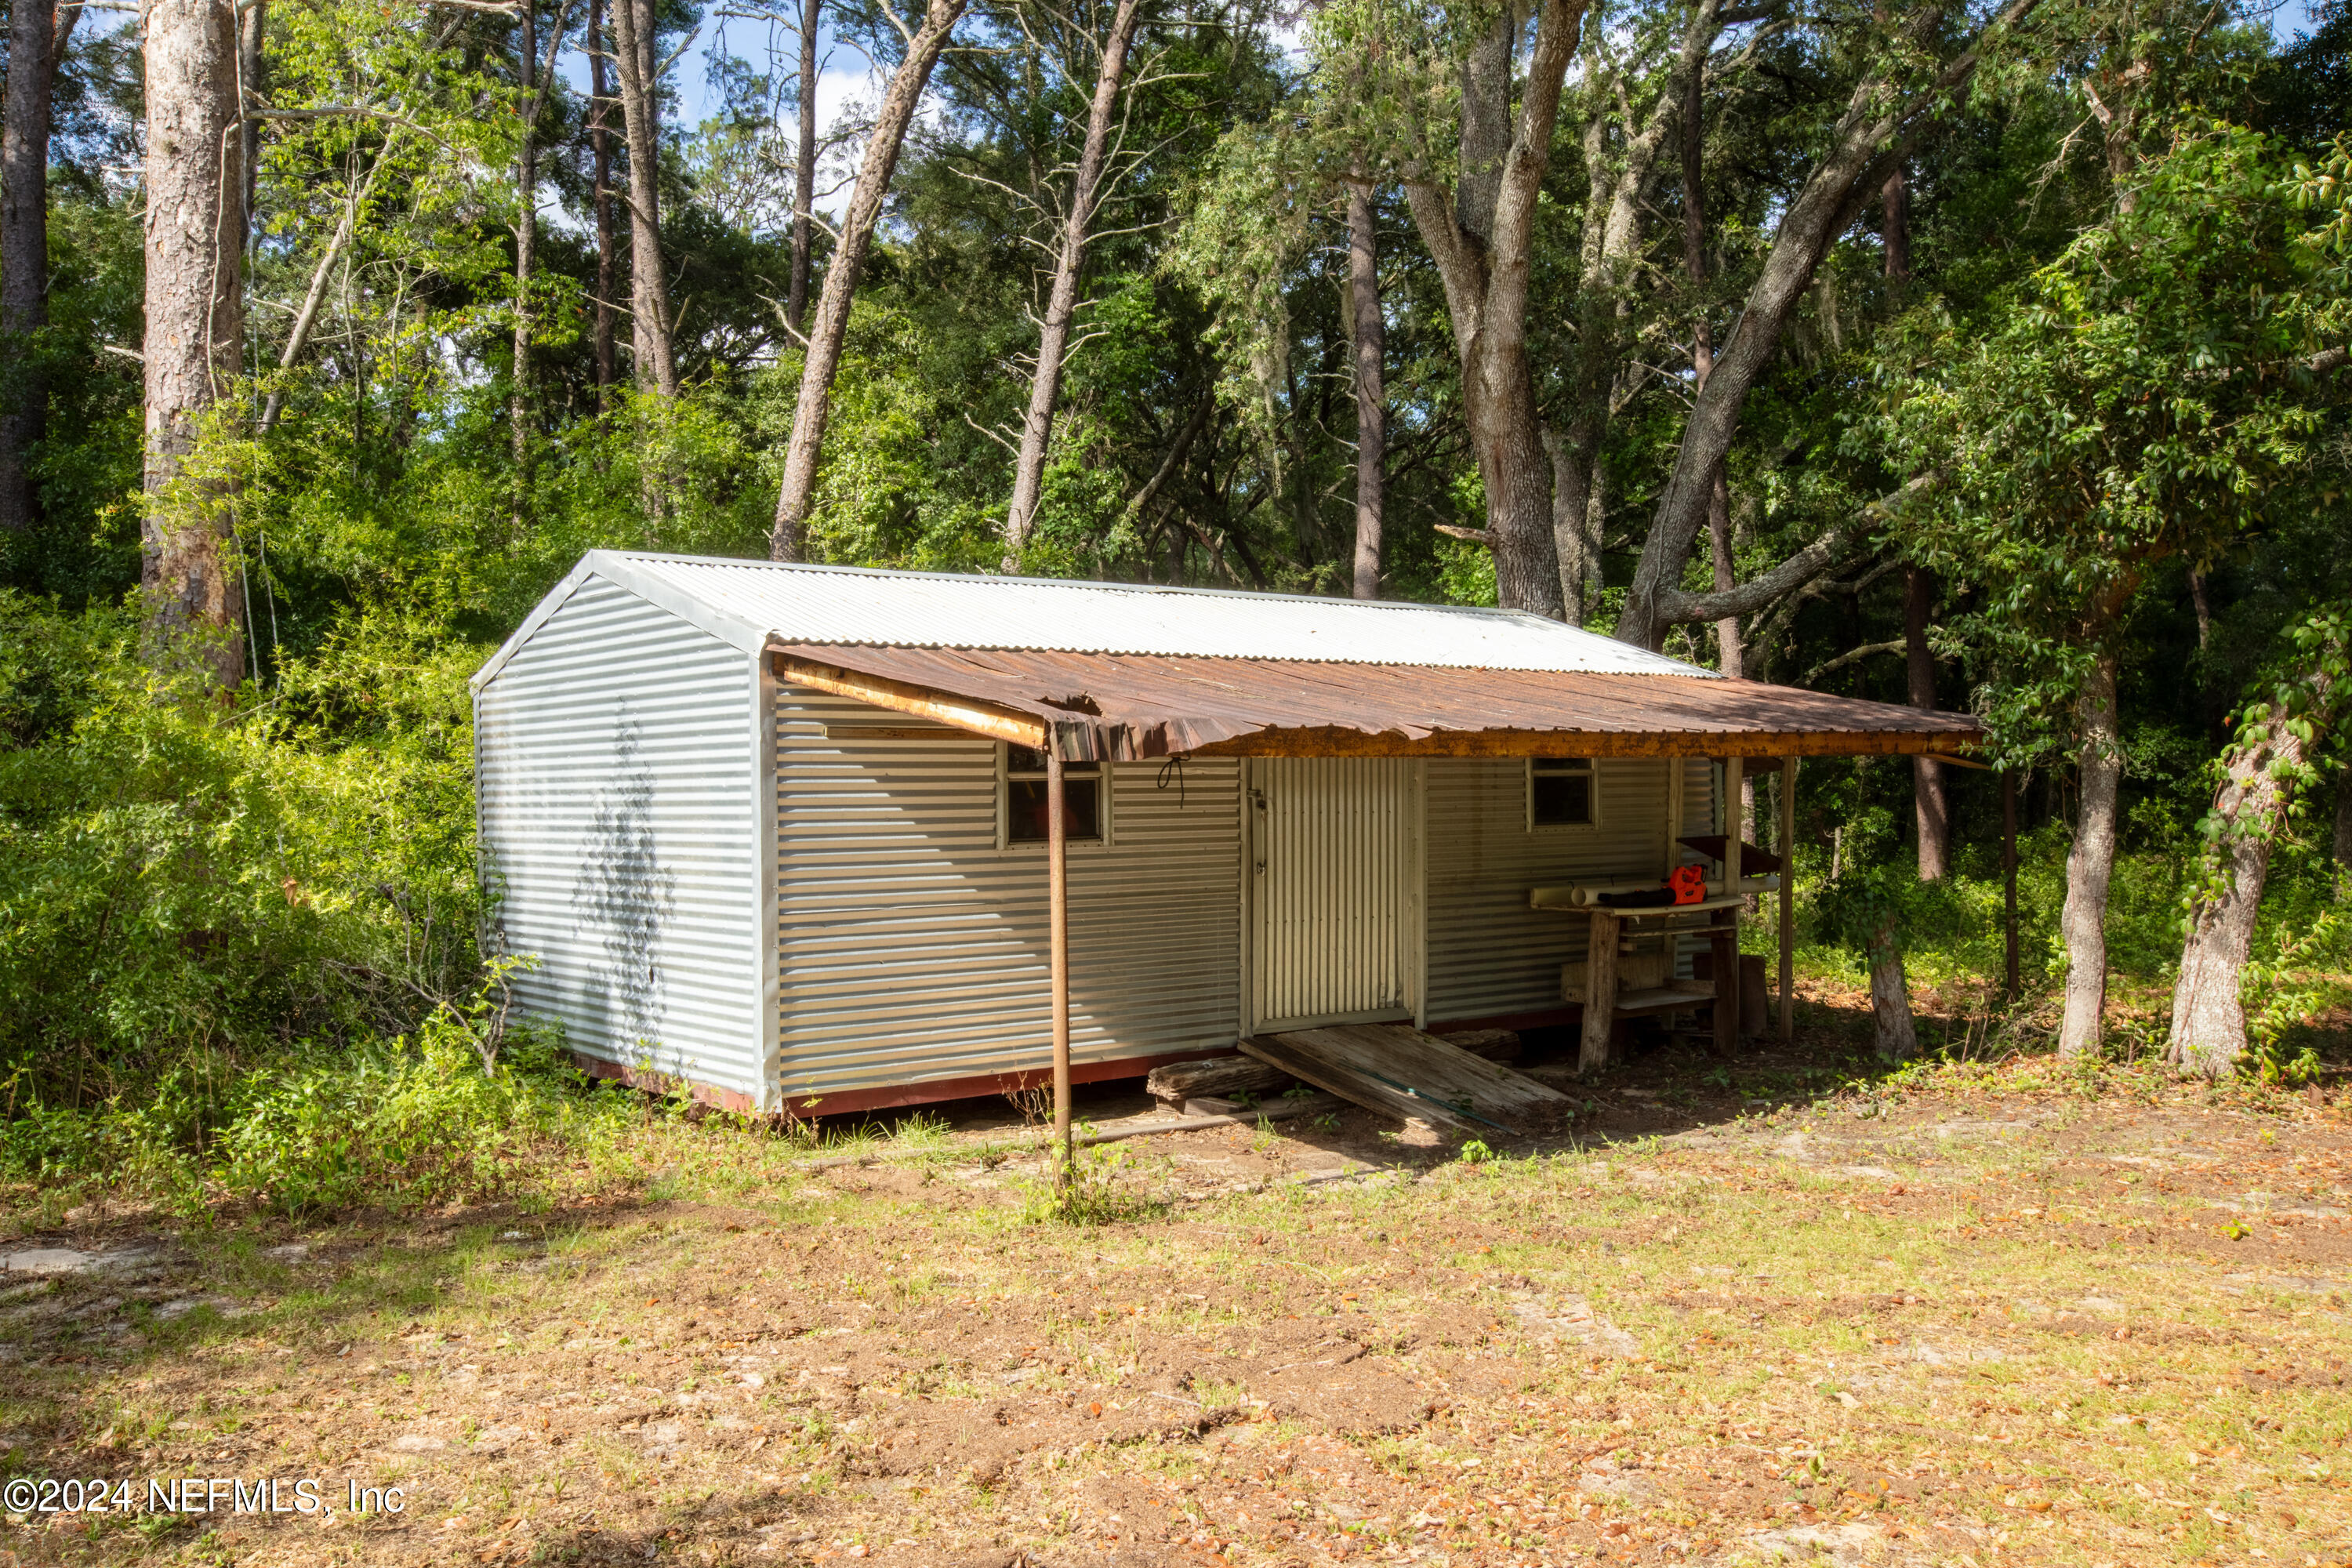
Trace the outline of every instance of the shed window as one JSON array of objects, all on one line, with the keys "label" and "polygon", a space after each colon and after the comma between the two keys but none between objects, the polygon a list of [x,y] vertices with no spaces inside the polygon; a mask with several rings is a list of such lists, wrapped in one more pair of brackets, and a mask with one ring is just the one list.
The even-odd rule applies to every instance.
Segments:
[{"label": "shed window", "polygon": [[[1003,815],[1009,844],[1045,843],[1048,837],[1046,759],[1041,751],[1007,743],[1004,748]],[[1066,837],[1071,841],[1099,841],[1103,837],[1105,769],[1097,762],[1064,762],[1064,790]]]},{"label": "shed window", "polygon": [[1598,824],[1597,776],[1591,758],[1529,758],[1528,778],[1528,823],[1532,828],[1594,826]]}]

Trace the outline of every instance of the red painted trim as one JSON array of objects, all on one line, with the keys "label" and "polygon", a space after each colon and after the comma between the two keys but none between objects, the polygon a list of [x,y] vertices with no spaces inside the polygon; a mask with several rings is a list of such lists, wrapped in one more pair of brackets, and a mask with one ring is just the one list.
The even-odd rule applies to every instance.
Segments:
[{"label": "red painted trim", "polygon": [[[808,1118],[1002,1094],[1022,1089],[1050,1087],[1052,1075],[1048,1067],[1025,1071],[934,1079],[922,1082],[793,1098],[785,1109],[794,1117]],[[1232,1047],[1072,1064],[1072,1081],[1079,1083],[1142,1077],[1160,1066],[1231,1054]]]},{"label": "red painted trim", "polygon": [[667,1094],[683,1085],[696,1101],[730,1111],[750,1113],[756,1110],[752,1099],[741,1091],[721,1089],[656,1071],[610,1062],[573,1051],[574,1064],[586,1073],[654,1093]]},{"label": "red painted trim", "polygon": [[[971,1076],[797,1098],[785,1110],[793,1117],[803,1119],[990,1096],[1051,1085],[1050,1067],[1021,1072]],[[735,1112],[752,1113],[752,1099],[740,1091],[721,1089],[661,1073],[603,1060],[574,1051],[574,1063],[585,1073],[650,1092],[667,1094],[683,1085],[696,1101]],[[1230,1054],[1230,1047],[1170,1053],[1072,1064],[1074,1084],[1143,1077],[1157,1067]]]}]

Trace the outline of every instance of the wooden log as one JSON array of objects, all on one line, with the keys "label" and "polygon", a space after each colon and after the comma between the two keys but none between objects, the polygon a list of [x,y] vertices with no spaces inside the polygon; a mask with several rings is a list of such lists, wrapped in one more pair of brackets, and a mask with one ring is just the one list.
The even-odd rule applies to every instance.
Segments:
[{"label": "wooden log", "polygon": [[1739,960],[1741,976],[1738,1003],[1739,1032],[1743,1039],[1759,1039],[1767,1031],[1769,1025],[1769,1002],[1767,991],[1767,960],[1762,954],[1741,954]]},{"label": "wooden log", "polygon": [[1157,1100],[1180,1101],[1206,1099],[1234,1100],[1246,1092],[1262,1100],[1280,1093],[1297,1082],[1291,1076],[1246,1056],[1237,1054],[1164,1066],[1152,1070],[1147,1079],[1147,1089]]},{"label": "wooden log", "polygon": [[1708,972],[1714,984],[1716,999],[1713,1010],[1714,1047],[1719,1055],[1729,1056],[1736,1052],[1738,1037],[1739,1013],[1737,935],[1736,931],[1711,935]]},{"label": "wooden log", "polygon": [[1618,992],[1616,976],[1620,920],[1613,910],[1596,907],[1591,915],[1587,963],[1588,996],[1601,999],[1585,1004],[1579,1059],[1579,1074],[1589,1074],[1607,1068],[1614,1014],[1612,1000]]}]

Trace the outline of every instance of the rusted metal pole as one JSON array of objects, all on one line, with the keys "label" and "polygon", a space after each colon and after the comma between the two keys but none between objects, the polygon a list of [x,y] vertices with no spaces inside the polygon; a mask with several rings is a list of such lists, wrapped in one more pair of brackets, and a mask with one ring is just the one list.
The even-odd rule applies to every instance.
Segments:
[{"label": "rusted metal pole", "polygon": [[1067,930],[1066,839],[1064,765],[1050,725],[1045,735],[1052,1051],[1055,1142],[1057,1152],[1056,1190],[1066,1194],[1072,1170],[1072,1084],[1070,1053]]},{"label": "rusted metal pole", "polygon": [[2007,1000],[2013,1003],[2020,992],[2016,868],[2016,795],[2014,773],[2006,769],[2001,772],[2003,824],[2002,860],[2004,883],[2005,984]]},{"label": "rusted metal pole", "polygon": [[1794,799],[1798,758],[1791,754],[1781,761],[1777,847],[1781,863],[1778,913],[1779,933],[1778,974],[1780,1037],[1784,1045],[1793,1043],[1793,959],[1794,939],[1793,889],[1794,859]]}]

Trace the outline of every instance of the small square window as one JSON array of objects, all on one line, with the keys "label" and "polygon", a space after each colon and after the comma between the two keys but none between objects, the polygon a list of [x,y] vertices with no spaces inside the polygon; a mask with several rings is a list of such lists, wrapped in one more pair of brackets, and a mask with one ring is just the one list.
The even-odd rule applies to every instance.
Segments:
[{"label": "small square window", "polygon": [[1597,775],[1591,758],[1530,758],[1528,777],[1529,827],[1591,827],[1598,823]]},{"label": "small square window", "polygon": [[[1045,843],[1048,839],[1046,759],[1041,751],[1008,743],[1005,748],[1003,816],[1007,844]],[[1099,763],[1065,761],[1063,784],[1066,837],[1071,842],[1102,840],[1104,769]]]}]

